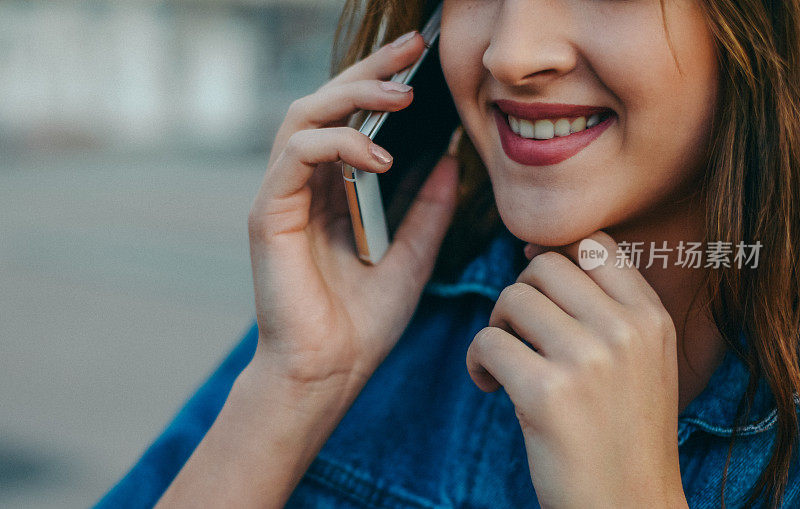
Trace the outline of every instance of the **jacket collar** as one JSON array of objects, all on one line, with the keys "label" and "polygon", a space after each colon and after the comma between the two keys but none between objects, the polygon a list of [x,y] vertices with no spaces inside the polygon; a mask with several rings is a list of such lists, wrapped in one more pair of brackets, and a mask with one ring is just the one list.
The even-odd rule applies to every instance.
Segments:
[{"label": "jacket collar", "polygon": [[[771,389],[763,376],[758,380],[752,406],[743,424],[735,427],[735,419],[740,401],[746,391],[750,376],[746,365],[731,348],[727,348],[723,359],[712,375],[705,389],[686,406],[679,416],[679,444],[686,440],[693,430],[698,429],[714,435],[728,437],[735,431],[738,436],[754,435],[771,429],[777,423],[777,408]],[[736,338],[741,350],[749,348],[744,331]]]},{"label": "jacket collar", "polygon": [[431,280],[423,291],[441,296],[448,297],[471,293],[482,295],[492,300],[496,300],[503,289],[514,282],[519,274],[527,264],[523,249],[526,243],[513,235],[503,226],[498,234],[490,241],[482,252],[470,261],[456,278],[447,281],[441,280]]},{"label": "jacket collar", "polygon": [[[720,364],[715,370],[704,390],[686,406],[679,416],[678,443],[682,444],[696,429],[718,436],[731,436],[735,428],[738,436],[752,435],[771,429],[777,421],[777,412],[774,398],[764,378],[759,379],[754,400],[747,419],[737,427],[735,422],[739,401],[746,390],[749,379],[748,369],[732,350],[727,349]],[[517,238],[503,227],[480,254],[470,261],[459,275],[451,281],[431,280],[425,287],[425,292],[443,297],[455,297],[468,294],[478,294],[495,301],[503,289],[514,282],[528,262],[523,253],[525,242]],[[737,339],[742,347],[747,348],[746,336],[742,332]]]}]

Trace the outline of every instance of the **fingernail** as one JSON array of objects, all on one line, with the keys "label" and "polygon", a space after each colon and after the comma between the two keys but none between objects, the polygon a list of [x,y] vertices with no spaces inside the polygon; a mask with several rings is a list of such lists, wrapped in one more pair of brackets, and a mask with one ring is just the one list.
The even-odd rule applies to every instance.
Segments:
[{"label": "fingernail", "polygon": [[391,44],[392,47],[396,48],[400,47],[411,39],[415,35],[416,29],[403,35],[399,37],[394,41]]},{"label": "fingernail", "polygon": [[550,248],[536,244],[527,243],[523,250],[526,257],[529,261],[536,256],[548,250],[548,249],[553,250],[557,250],[554,248]]},{"label": "fingernail", "polygon": [[412,87],[406,84],[401,83],[392,81],[384,81],[379,84],[384,90],[389,91],[393,91],[405,93],[411,91]]},{"label": "fingernail", "polygon": [[457,156],[457,151],[460,140],[463,133],[463,128],[460,124],[454,131],[451,136],[450,141],[448,145],[447,154],[453,156]]},{"label": "fingernail", "polygon": [[529,243],[525,245],[524,249],[524,253],[527,259],[530,260],[533,258],[533,246]]},{"label": "fingernail", "polygon": [[387,164],[391,162],[392,158],[390,154],[384,149],[376,144],[372,143],[370,146],[370,151],[374,158],[382,164]]}]

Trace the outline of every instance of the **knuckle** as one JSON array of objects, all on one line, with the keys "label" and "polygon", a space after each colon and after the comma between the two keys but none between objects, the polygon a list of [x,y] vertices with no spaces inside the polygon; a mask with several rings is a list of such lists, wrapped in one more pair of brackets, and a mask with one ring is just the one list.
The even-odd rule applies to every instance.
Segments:
[{"label": "knuckle", "polygon": [[514,300],[527,295],[534,291],[533,287],[523,282],[516,282],[505,287],[501,292],[498,298],[498,302],[502,302],[504,303],[510,300]]},{"label": "knuckle", "polygon": [[304,96],[296,99],[291,102],[287,110],[287,117],[295,118],[299,117],[307,110],[308,104],[308,96]]},{"label": "knuckle", "polygon": [[365,156],[369,162],[372,158],[369,152],[369,145],[371,141],[368,136],[351,127],[344,126],[340,127],[331,128],[336,136],[342,141],[338,146],[339,156],[340,159],[343,152],[359,158]]},{"label": "knuckle", "polygon": [[608,372],[612,365],[612,359],[609,350],[602,345],[595,343],[585,343],[580,349],[576,359],[576,364],[581,372],[593,378],[597,377],[604,373]]},{"label": "knuckle", "polygon": [[473,354],[479,357],[497,341],[498,337],[499,329],[491,326],[487,326],[478,331],[474,337],[470,348],[475,350]]},{"label": "knuckle", "polygon": [[300,130],[302,131],[297,131],[291,134],[287,140],[284,146],[284,153],[289,156],[296,159],[299,155],[303,146],[304,146],[307,135],[305,130]]},{"label": "knuckle", "polygon": [[616,320],[609,325],[608,330],[608,338],[611,345],[617,350],[626,350],[631,348],[636,336],[635,328],[625,320]]},{"label": "knuckle", "polygon": [[371,141],[367,135],[361,132],[354,128],[350,127],[339,127],[335,129],[337,129],[349,142],[354,144],[367,146]]},{"label": "knuckle", "polygon": [[530,268],[530,272],[534,273],[538,273],[542,271],[548,271],[561,262],[562,255],[553,251],[546,251],[536,256],[529,262],[528,267]]},{"label": "knuckle", "polygon": [[535,400],[534,404],[542,409],[542,414],[553,414],[569,395],[571,389],[571,385],[568,375],[552,370],[538,378],[530,397]]},{"label": "knuckle", "polygon": [[673,327],[673,323],[671,317],[665,309],[661,309],[652,307],[646,311],[646,317],[651,327],[661,333],[670,331]]}]

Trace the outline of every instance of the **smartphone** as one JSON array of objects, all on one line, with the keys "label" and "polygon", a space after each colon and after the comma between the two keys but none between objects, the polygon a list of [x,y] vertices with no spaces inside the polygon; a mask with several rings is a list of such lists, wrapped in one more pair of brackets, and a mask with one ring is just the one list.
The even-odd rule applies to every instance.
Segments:
[{"label": "smartphone", "polygon": [[446,150],[450,137],[460,122],[456,109],[441,70],[438,45],[442,5],[438,3],[420,33],[425,41],[426,48],[416,62],[393,76],[390,80],[409,84],[414,87],[412,103],[404,109],[394,112],[370,111],[359,130],[392,154],[394,163],[383,175],[364,171],[343,162],[342,169],[358,257],[367,264],[377,264],[387,250],[395,232],[425,179]]}]

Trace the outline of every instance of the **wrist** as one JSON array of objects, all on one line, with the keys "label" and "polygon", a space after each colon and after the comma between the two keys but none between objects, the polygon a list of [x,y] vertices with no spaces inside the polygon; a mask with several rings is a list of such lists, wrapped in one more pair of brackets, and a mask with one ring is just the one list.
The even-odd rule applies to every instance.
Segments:
[{"label": "wrist", "polygon": [[329,365],[323,369],[310,366],[301,359],[289,359],[258,349],[253,358],[237,378],[234,388],[239,396],[254,405],[280,409],[289,416],[299,420],[320,423],[331,421],[337,423],[350,406],[370,376],[361,376],[355,368],[333,367]]},{"label": "wrist", "polygon": [[350,406],[358,391],[351,388],[352,383],[347,380],[303,381],[285,376],[281,371],[255,359],[239,374],[233,385],[225,406],[238,413],[247,413],[255,421],[268,421],[270,426],[285,427],[287,432],[302,434],[311,430],[335,426]]},{"label": "wrist", "polygon": [[229,429],[240,429],[248,438],[240,443],[246,450],[239,453],[252,454],[263,462],[263,457],[270,457],[275,470],[269,477],[273,484],[292,486],[287,493],[287,497],[351,405],[358,392],[352,387],[353,383],[347,378],[310,382],[302,382],[286,378],[280,370],[258,359],[254,359],[238,376],[220,415],[227,422]]},{"label": "wrist", "polygon": [[166,506],[228,505],[243,507],[282,507],[316,455],[350,405],[356,393],[333,394],[333,385],[298,384],[281,376],[255,358],[236,378],[222,409],[208,432],[167,491],[159,505]]}]

